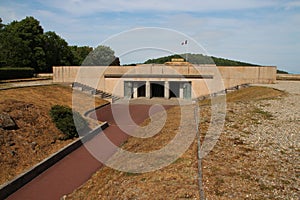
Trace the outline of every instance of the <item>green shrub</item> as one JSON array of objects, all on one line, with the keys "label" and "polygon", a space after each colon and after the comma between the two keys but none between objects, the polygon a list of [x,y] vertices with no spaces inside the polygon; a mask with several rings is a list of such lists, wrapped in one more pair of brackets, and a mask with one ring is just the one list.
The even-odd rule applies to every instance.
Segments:
[{"label": "green shrub", "polygon": [[12,68],[0,68],[0,80],[16,79],[25,78],[30,78],[34,76],[34,69],[32,68],[16,68],[10,67]]},{"label": "green shrub", "polygon": [[83,131],[88,128],[88,125],[85,119],[77,112],[73,112],[71,108],[64,106],[58,105],[56,105],[52,107],[50,111],[50,115],[57,128],[62,131],[62,132],[65,136],[65,137],[61,139],[69,139],[80,136],[77,133]]}]

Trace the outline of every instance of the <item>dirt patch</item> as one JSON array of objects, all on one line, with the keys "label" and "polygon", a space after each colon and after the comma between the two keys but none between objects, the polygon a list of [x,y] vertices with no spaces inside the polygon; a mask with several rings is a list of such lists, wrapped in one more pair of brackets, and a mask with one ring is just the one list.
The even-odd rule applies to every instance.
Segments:
[{"label": "dirt patch", "polygon": [[[289,175],[295,173],[297,162],[291,160],[290,156],[297,154],[297,149],[293,150],[293,154],[280,153],[280,149],[271,148],[272,153],[263,151],[264,142],[258,146],[252,143],[250,138],[257,137],[257,144],[261,141],[255,130],[250,128],[265,125],[271,121],[275,123],[277,119],[275,115],[257,106],[258,102],[267,105],[263,101],[271,99],[277,101],[285,98],[286,94],[280,91],[269,88],[259,87],[251,87],[228,95],[227,112],[225,126],[217,144],[212,151],[203,161],[203,181],[204,189],[207,199],[294,199],[299,191],[297,176],[289,179]],[[197,144],[195,140],[186,153],[169,166],[157,171],[141,174],[136,174],[121,172],[105,167],[95,173],[91,179],[71,194],[65,198],[70,199],[199,199],[197,165]],[[146,152],[160,148],[174,137],[180,123],[179,117],[181,111],[177,106],[167,110],[168,119],[163,129],[152,139],[142,139],[130,138],[121,148],[136,152]],[[201,105],[201,117],[200,130],[203,139],[210,123],[210,108],[208,100]],[[279,154],[271,155],[278,150]],[[146,119],[145,124],[150,123]]]},{"label": "dirt patch", "polygon": [[[16,130],[8,130],[0,129],[0,185],[12,179],[17,175],[25,171],[73,141],[73,140],[62,141],[58,139],[62,134],[54,125],[49,115],[50,107],[56,104],[70,106],[72,106],[72,88],[56,85],[51,86],[43,86],[4,90],[0,91],[0,113],[5,112],[13,119],[17,126]],[[97,105],[105,103],[107,102],[98,98],[95,103]],[[85,94],[81,94],[83,98],[87,98]]]}]

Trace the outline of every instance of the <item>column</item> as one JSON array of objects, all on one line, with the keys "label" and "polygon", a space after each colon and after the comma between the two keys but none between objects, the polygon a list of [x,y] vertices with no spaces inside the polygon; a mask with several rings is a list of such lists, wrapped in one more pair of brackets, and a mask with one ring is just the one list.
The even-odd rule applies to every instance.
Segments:
[{"label": "column", "polygon": [[150,98],[150,88],[151,90],[150,85],[150,81],[146,81],[146,98]]},{"label": "column", "polygon": [[164,88],[164,97],[167,99],[169,99],[170,95],[169,94],[169,81],[165,81]]},{"label": "column", "polygon": [[180,83],[179,96],[179,98],[183,99],[183,85],[185,84],[181,83]]},{"label": "column", "polygon": [[138,98],[138,83],[137,82],[133,82],[133,98]]}]

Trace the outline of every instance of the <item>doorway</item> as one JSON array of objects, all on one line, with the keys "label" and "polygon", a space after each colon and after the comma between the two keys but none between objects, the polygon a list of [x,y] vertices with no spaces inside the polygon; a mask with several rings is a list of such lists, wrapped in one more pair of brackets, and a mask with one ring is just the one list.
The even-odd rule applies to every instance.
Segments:
[{"label": "doorway", "polygon": [[137,85],[138,83],[137,88],[138,86],[137,91],[137,97],[145,97],[146,95],[146,84],[145,86],[146,82],[138,82]]},{"label": "doorway", "polygon": [[158,81],[154,82],[151,82],[150,84],[151,98],[154,97],[164,97],[164,82],[162,81]]}]

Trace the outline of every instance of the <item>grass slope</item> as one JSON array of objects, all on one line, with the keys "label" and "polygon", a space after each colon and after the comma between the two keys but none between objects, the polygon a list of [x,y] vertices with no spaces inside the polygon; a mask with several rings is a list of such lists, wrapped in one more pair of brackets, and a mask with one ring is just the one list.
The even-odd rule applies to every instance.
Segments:
[{"label": "grass slope", "polygon": [[[54,85],[50,86],[44,86],[20,88],[16,89],[2,90],[0,92],[0,112],[7,112],[13,119],[20,129],[15,130],[6,130],[0,129],[0,184],[10,180],[31,167],[57,151],[74,140],[61,141],[58,139],[62,134],[53,123],[49,115],[49,111],[52,106],[57,104],[60,105],[72,106],[72,89],[69,87]],[[107,102],[98,98],[95,103],[97,106]],[[86,94],[79,94],[83,100],[86,99]],[[83,106],[83,110],[88,109]]]}]

